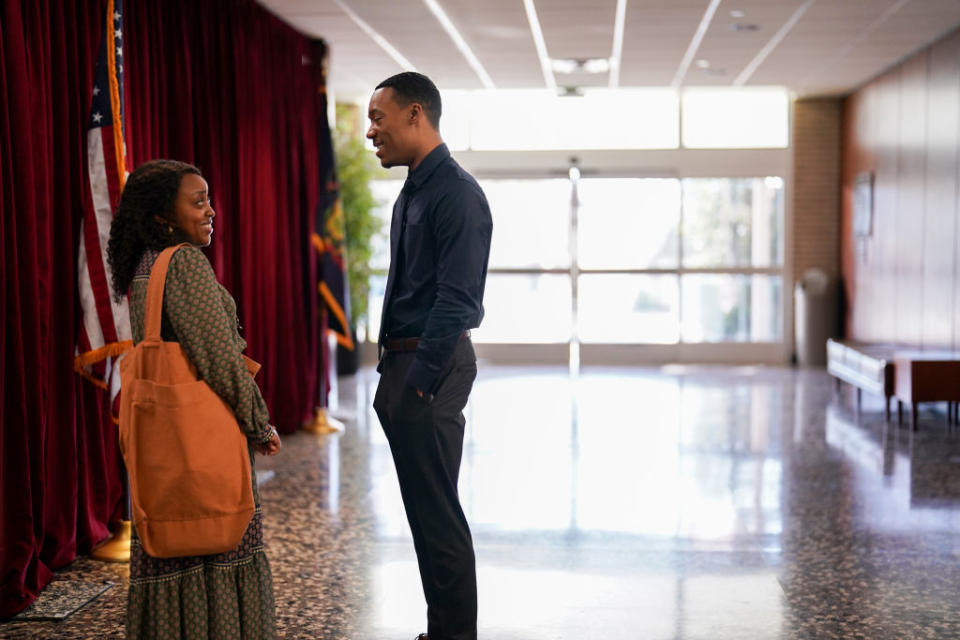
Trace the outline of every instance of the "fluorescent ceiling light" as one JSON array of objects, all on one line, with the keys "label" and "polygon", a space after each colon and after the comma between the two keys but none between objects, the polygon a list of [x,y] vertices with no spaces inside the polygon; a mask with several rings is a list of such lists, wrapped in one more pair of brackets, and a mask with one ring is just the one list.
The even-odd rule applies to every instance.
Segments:
[{"label": "fluorescent ceiling light", "polygon": [[711,0],[701,20],[684,56],[673,80],[671,85],[675,90],[681,85],[703,39],[721,0]]},{"label": "fluorescent ceiling light", "polygon": [[479,60],[445,12],[435,0],[423,0],[428,9],[432,12],[439,22],[458,48],[479,78],[486,89],[495,89],[496,87],[491,78]]},{"label": "fluorescent ceiling light", "polygon": [[380,34],[358,15],[342,0],[333,0],[350,19],[356,24],[398,64],[403,70],[416,71],[416,67],[407,59]]},{"label": "fluorescent ceiling light", "polygon": [[582,68],[586,73],[593,74],[606,73],[611,70],[611,60],[607,58],[595,58],[591,59],[588,59],[583,62]]},{"label": "fluorescent ceiling light", "polygon": [[555,59],[550,61],[551,67],[554,73],[569,74],[574,73],[578,68],[579,65],[577,60],[569,59]]},{"label": "fluorescent ceiling light", "polygon": [[523,0],[524,5],[544,78],[545,83],[549,89],[554,90],[558,87],[551,67],[551,62],[547,50],[540,23],[536,11],[533,0]]},{"label": "fluorescent ceiling light", "polygon": [[551,67],[554,73],[566,74],[577,73],[577,72],[591,74],[607,73],[611,68],[611,61],[606,58],[591,58],[589,59],[555,59],[551,60]]},{"label": "fluorescent ceiling light", "polygon": [[614,88],[618,87],[622,55],[627,0],[618,0],[616,10],[612,51],[609,66],[610,70],[609,87]]}]

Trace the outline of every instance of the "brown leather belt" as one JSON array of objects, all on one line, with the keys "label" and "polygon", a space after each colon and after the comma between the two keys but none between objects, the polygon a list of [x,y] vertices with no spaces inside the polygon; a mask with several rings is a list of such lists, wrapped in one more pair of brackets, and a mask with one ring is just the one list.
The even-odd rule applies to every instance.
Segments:
[{"label": "brown leather belt", "polygon": [[[384,339],[383,347],[387,351],[404,352],[415,351],[420,341],[420,337],[400,338],[390,338],[388,337]],[[460,340],[469,338],[471,334],[469,330],[465,330],[460,336]]]}]

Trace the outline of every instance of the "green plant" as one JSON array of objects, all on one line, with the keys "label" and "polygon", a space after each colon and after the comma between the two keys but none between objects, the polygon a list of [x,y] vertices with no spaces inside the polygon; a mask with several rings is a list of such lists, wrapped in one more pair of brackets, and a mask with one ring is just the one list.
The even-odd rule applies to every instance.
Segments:
[{"label": "green plant", "polygon": [[379,204],[372,194],[369,183],[381,171],[372,153],[366,146],[362,135],[354,124],[357,112],[355,106],[338,104],[336,108],[336,126],[334,134],[338,179],[345,223],[347,272],[351,307],[351,324],[354,331],[366,316],[368,309],[370,266],[372,254],[372,239],[382,232],[382,222],[373,213],[373,209]]}]

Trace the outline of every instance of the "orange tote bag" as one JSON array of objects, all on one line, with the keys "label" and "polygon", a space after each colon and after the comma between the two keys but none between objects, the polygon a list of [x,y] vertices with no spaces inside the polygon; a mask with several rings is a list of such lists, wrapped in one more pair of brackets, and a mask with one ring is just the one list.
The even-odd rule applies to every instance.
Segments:
[{"label": "orange tote bag", "polygon": [[[133,523],[146,553],[159,558],[216,554],[237,548],[254,512],[248,444],[229,405],[204,381],[198,380],[196,370],[179,343],[162,341],[161,320],[164,286],[170,259],[180,246],[164,249],[152,268],[146,300],[144,340],[121,360],[120,448],[128,470]],[[260,367],[248,360],[251,375]]]}]

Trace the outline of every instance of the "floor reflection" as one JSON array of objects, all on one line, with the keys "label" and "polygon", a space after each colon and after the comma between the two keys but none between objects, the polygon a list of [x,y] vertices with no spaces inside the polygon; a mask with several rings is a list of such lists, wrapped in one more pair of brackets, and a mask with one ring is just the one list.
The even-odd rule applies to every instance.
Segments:
[{"label": "floor reflection", "polygon": [[[550,532],[573,536],[589,532],[618,533],[707,544],[714,548],[747,548],[780,531],[779,509],[781,468],[778,433],[770,434],[782,411],[784,383],[746,378],[732,384],[711,384],[652,372],[625,371],[588,373],[573,381],[562,372],[531,374],[519,371],[514,375],[501,371],[480,379],[467,409],[468,426],[461,480],[462,502],[476,534]],[[374,461],[374,502],[381,534],[389,538],[407,530],[385,437],[373,431],[370,450]]]},{"label": "floor reflection", "polygon": [[[960,618],[946,606],[959,584],[955,550],[960,548],[957,454],[943,430],[917,435],[882,426],[882,416],[867,406],[858,420],[822,372],[769,368],[676,367],[585,370],[575,378],[562,369],[484,368],[467,409],[468,429],[461,480],[462,500],[475,535],[479,565],[482,638],[712,638],[957,637]],[[368,432],[371,461],[372,506],[381,561],[373,568],[376,609],[369,638],[397,638],[422,626],[423,612],[415,562],[386,441],[374,422]],[[943,539],[908,539],[923,533],[942,533]],[[373,375],[364,381],[368,397],[377,383]],[[930,593],[915,587],[925,581],[935,586]]]},{"label": "floor reflection", "polygon": [[[563,370],[487,369],[478,381],[467,410],[468,428],[461,479],[461,495],[477,545],[481,599],[481,636],[516,638],[748,638],[781,637],[782,597],[776,578],[779,548],[781,465],[777,424],[793,383],[787,375],[768,376],[766,370],[695,370],[667,373],[657,369],[588,370],[574,379]],[[390,559],[376,569],[377,599],[384,598],[370,637],[396,637],[422,623],[423,609],[412,549],[386,441],[378,430],[370,430],[374,508],[381,547],[388,547]],[[368,380],[368,397],[377,383],[375,377]]]},{"label": "floor reflection", "polygon": [[[747,640],[960,638],[960,467],[960,431],[947,428],[943,407],[923,411],[918,433],[884,424],[882,401],[867,397],[858,416],[848,388],[837,395],[824,371],[758,367],[689,367],[585,369],[573,378],[565,368],[482,367],[469,405],[460,492],[477,544],[481,638],[516,640]],[[340,383],[338,411],[348,426],[343,434],[322,438],[301,433],[285,438],[281,455],[261,462],[266,542],[273,570],[281,637],[362,640],[405,639],[425,629],[425,613],[414,552],[388,447],[371,406],[377,373],[367,370]],[[58,579],[112,579],[119,585],[66,623],[0,624],[0,637],[122,637],[126,576],[119,569],[85,560],[64,571]]]}]

